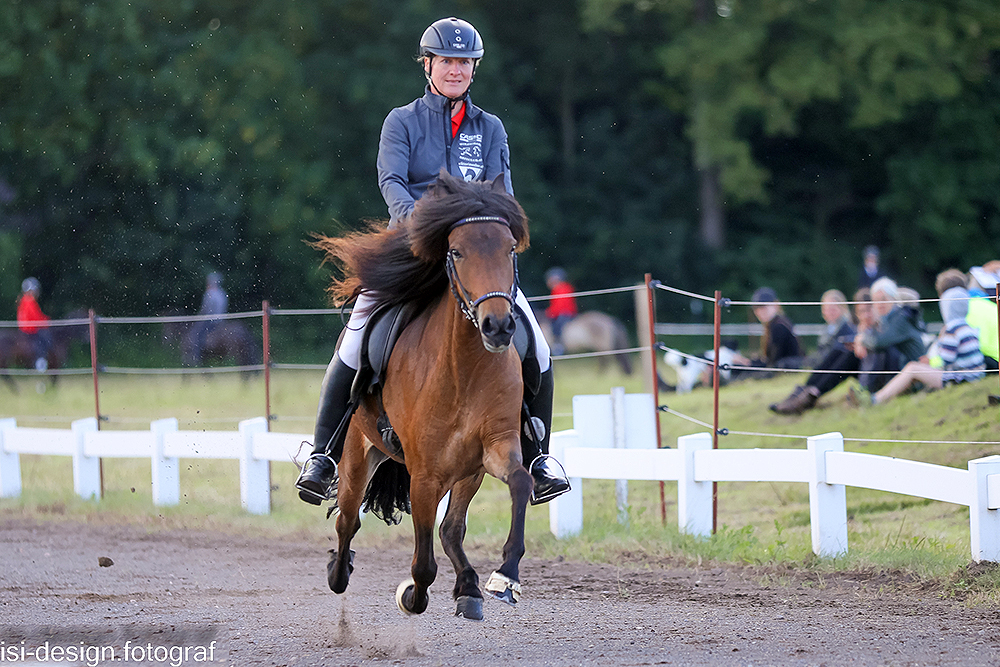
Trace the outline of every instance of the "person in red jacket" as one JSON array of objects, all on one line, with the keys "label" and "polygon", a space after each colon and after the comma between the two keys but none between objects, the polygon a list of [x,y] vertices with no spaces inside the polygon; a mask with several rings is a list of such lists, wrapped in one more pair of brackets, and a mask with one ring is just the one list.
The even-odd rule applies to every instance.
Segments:
[{"label": "person in red jacket", "polygon": [[554,337],[553,345],[555,354],[561,354],[565,351],[562,342],[562,331],[566,324],[578,315],[578,311],[574,295],[574,287],[568,282],[565,270],[560,267],[553,267],[546,272],[545,279],[552,298],[548,307],[544,313],[551,323]]},{"label": "person in red jacket", "polygon": [[35,368],[40,372],[47,370],[48,366],[46,357],[51,346],[51,337],[48,325],[49,317],[42,312],[37,300],[40,293],[40,283],[36,278],[28,277],[22,283],[22,292],[17,305],[17,320],[20,331],[29,338],[36,357]]}]

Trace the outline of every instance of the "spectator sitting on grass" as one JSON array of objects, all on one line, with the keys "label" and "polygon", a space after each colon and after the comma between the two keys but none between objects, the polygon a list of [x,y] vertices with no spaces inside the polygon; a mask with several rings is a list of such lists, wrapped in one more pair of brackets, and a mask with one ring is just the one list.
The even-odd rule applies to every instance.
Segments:
[{"label": "spectator sitting on grass", "polygon": [[[976,332],[966,321],[969,299],[969,292],[963,287],[951,287],[941,296],[940,306],[945,325],[938,337],[938,351],[944,363],[944,368],[934,368],[924,360],[910,362],[882,388],[871,396],[871,404],[884,403],[901,394],[917,383],[931,389],[939,389],[948,385],[981,379],[985,375],[983,357],[979,348],[979,341]],[[851,395],[855,397],[855,402],[860,401],[852,388]]]},{"label": "spectator sitting on grass", "polygon": [[852,339],[856,332],[850,309],[847,304],[847,297],[839,289],[830,289],[823,293],[821,300],[821,314],[826,326],[819,336],[817,342],[817,350],[807,358],[806,365],[815,367],[834,347],[843,347],[845,340]]},{"label": "spectator sitting on grass", "polygon": [[[819,397],[829,392],[849,377],[856,377],[860,366],[860,360],[854,353],[855,325],[849,321],[839,329],[837,336],[833,338],[825,354],[814,366],[815,373],[811,374],[804,385],[797,386],[790,395],[780,402],[770,405],[769,409],[775,413],[788,415],[797,414],[814,407]],[[861,288],[853,296],[855,321],[858,329],[869,329],[875,326],[875,320],[868,288]],[[836,292],[839,302],[847,301],[838,290],[831,290],[824,294],[823,315],[826,320],[828,313],[826,296]]]},{"label": "spectator sitting on grass", "polygon": [[[794,325],[784,313],[775,291],[768,287],[761,287],[755,291],[752,297],[752,310],[757,319],[765,326],[760,345],[760,355],[750,359],[738,353],[734,355],[732,363],[736,365],[757,368],[800,368],[803,360],[800,344],[793,331]],[[752,371],[745,369],[733,369],[731,378],[745,378]],[[703,376],[703,384],[711,385],[711,368],[707,367]],[[762,379],[771,376],[771,372],[765,371],[753,374],[754,379]]]},{"label": "spectator sitting on grass", "polygon": [[971,297],[967,321],[978,332],[981,351],[985,357],[984,361],[988,370],[997,370],[1000,357],[1000,339],[998,339],[998,323],[996,302],[989,296],[988,291],[995,291],[997,286],[996,262],[990,262],[981,267],[972,267],[969,273],[967,287]]},{"label": "spectator sitting on grass", "polygon": [[873,308],[878,320],[874,328],[859,328],[854,347],[855,354],[861,361],[859,381],[863,388],[870,392],[878,391],[887,383],[888,375],[881,371],[900,371],[907,362],[918,360],[925,352],[923,334],[925,327],[916,303],[900,303],[900,289],[892,279],[884,277],[876,280],[871,289]]}]

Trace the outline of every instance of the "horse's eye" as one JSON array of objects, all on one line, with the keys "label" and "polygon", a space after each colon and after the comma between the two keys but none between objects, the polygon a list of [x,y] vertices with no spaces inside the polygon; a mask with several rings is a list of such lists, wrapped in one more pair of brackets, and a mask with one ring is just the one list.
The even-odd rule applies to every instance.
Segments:
[{"label": "horse's eye", "polygon": [[453,248],[449,250],[449,254],[451,255],[453,259],[461,259],[462,255],[460,251],[456,249]]}]

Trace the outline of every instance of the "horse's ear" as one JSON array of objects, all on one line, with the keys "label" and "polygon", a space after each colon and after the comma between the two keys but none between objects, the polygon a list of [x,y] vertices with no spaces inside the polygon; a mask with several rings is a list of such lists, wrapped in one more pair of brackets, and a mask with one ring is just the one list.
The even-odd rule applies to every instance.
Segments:
[{"label": "horse's ear", "polygon": [[491,187],[491,191],[505,193],[507,192],[505,181],[505,173],[501,171],[493,181]]},{"label": "horse's ear", "polygon": [[454,192],[453,184],[455,179],[448,173],[447,169],[442,168],[434,182],[429,186],[428,191],[435,192],[442,194],[453,194]]}]

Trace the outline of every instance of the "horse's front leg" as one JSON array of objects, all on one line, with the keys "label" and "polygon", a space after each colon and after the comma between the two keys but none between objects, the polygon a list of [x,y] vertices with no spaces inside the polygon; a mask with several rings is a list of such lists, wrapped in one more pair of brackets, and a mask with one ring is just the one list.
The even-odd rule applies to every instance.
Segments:
[{"label": "horse's front leg", "polygon": [[396,598],[398,607],[406,614],[419,614],[425,611],[429,600],[428,589],[436,577],[437,567],[434,557],[433,548],[434,527],[437,506],[444,494],[441,484],[425,472],[411,472],[410,494],[412,521],[414,529],[415,548],[411,569],[412,579],[404,581],[397,587]]},{"label": "horse's front leg", "polygon": [[485,474],[481,472],[457,483],[452,489],[447,511],[439,530],[442,546],[451,561],[456,574],[456,581],[452,596],[456,601],[456,616],[477,620],[483,620],[482,601],[478,576],[464,552],[463,543],[467,526],[466,520],[468,508],[472,499],[482,484]]},{"label": "horse's front leg", "polygon": [[340,594],[346,590],[353,567],[353,553],[350,549],[351,541],[361,525],[359,512],[367,482],[367,466],[363,436],[359,428],[353,425],[349,429],[346,437],[344,452],[338,472],[339,476],[336,501],[339,510],[336,522],[336,530],[338,537],[338,549],[330,551],[331,557],[327,565],[328,585],[333,592]]},{"label": "horse's front leg", "polygon": [[488,448],[484,461],[487,471],[508,485],[512,503],[512,517],[509,535],[503,549],[503,562],[500,568],[491,575],[485,587],[486,591],[495,598],[513,605],[519,600],[521,589],[519,579],[519,563],[525,552],[524,538],[526,509],[531,494],[533,483],[531,476],[522,464],[520,456],[520,443],[515,434],[513,440],[502,447]]}]

